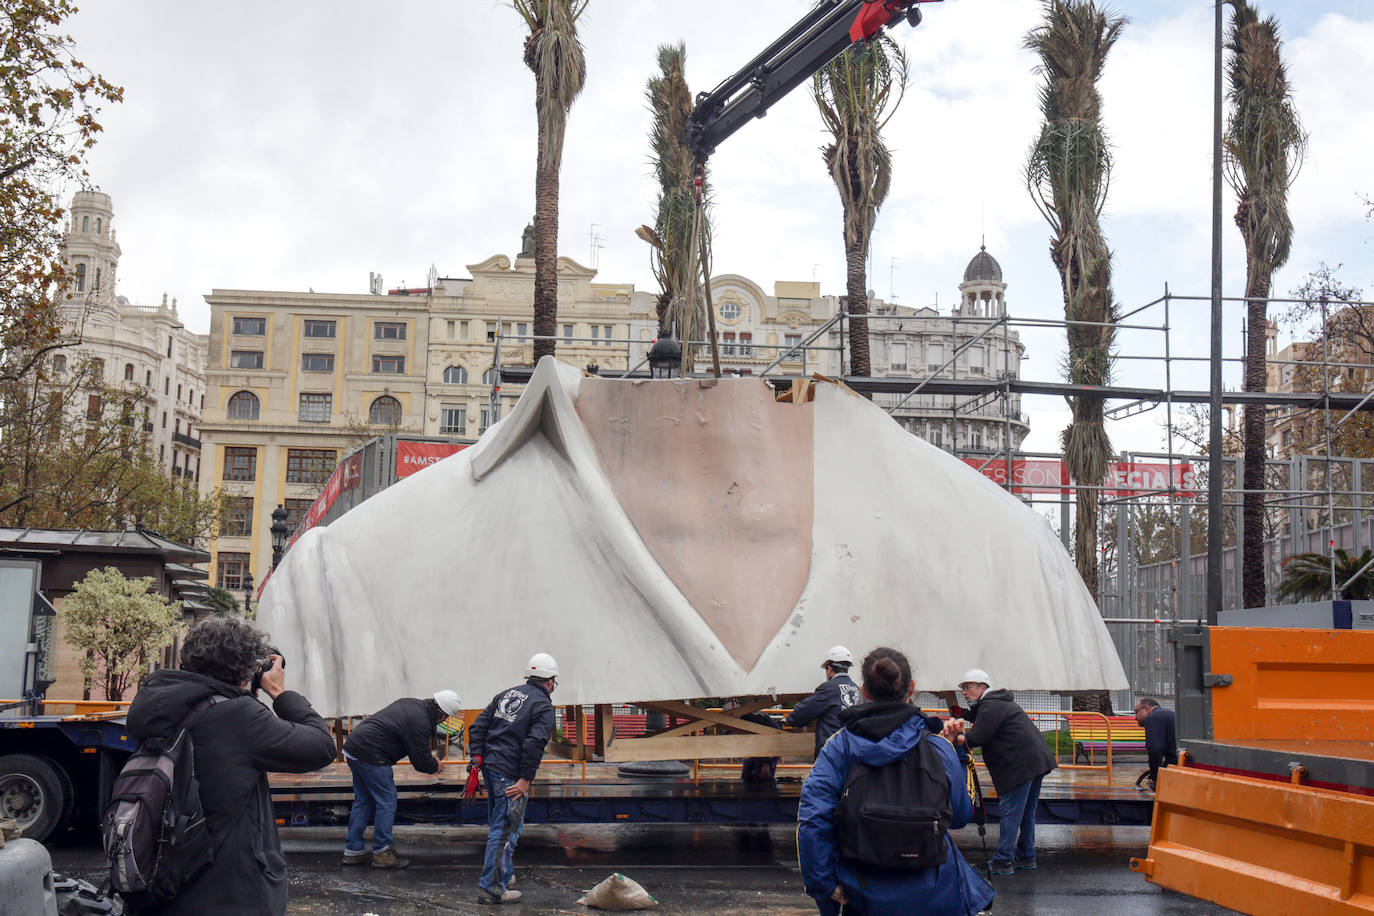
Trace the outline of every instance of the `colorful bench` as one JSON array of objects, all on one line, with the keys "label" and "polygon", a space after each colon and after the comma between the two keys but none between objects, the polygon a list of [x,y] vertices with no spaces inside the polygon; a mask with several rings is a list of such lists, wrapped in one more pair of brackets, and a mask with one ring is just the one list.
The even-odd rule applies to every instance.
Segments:
[{"label": "colorful bench", "polygon": [[1146,749],[1144,727],[1138,724],[1134,716],[1111,716],[1104,719],[1095,715],[1068,715],[1070,737],[1074,746],[1074,763],[1082,756],[1091,765],[1096,754],[1104,754],[1110,749],[1114,753],[1144,753]]}]

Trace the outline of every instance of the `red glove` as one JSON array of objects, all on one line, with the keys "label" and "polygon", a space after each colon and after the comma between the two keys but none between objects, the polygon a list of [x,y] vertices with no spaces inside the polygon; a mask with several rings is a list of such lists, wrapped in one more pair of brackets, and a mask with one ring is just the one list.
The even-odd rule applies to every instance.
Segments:
[{"label": "red glove", "polygon": [[482,764],[482,757],[479,755],[472,758],[468,765],[468,770],[469,774],[465,785],[464,794],[464,799],[470,801],[474,799],[479,785],[479,774]]}]

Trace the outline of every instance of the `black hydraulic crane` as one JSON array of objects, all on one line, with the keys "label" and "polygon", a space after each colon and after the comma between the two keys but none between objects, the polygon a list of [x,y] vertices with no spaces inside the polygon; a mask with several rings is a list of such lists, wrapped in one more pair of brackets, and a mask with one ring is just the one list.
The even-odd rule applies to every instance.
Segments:
[{"label": "black hydraulic crane", "polygon": [[750,119],[763,117],[770,107],[848,47],[874,40],[883,30],[905,19],[913,27],[921,22],[920,4],[939,0],[823,0],[746,65],[709,92],[698,94],[685,139],[699,164],[703,164],[720,143],[735,133]]}]

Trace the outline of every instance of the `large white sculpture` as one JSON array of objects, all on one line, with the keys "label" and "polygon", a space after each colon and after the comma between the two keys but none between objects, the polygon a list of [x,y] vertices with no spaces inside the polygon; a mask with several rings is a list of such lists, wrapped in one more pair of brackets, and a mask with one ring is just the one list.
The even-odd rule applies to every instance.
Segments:
[{"label": "large white sculpture", "polygon": [[514,681],[533,650],[555,654],[563,671],[554,701],[571,704],[810,692],[827,647],[841,642],[859,654],[881,644],[906,651],[919,689],[948,691],[969,666],[985,667],[1003,687],[1061,690],[1122,689],[1127,681],[1101,618],[1068,557],[1044,520],[971,468],[901,429],[880,409],[840,385],[818,384],[812,402],[779,403],[761,379],[629,381],[589,377],[546,357],[515,408],[474,446],[386,489],[328,526],[302,535],[262,594],[258,620],[288,657],[288,676],[327,716],[373,712],[397,697],[453,687],[474,707]]}]

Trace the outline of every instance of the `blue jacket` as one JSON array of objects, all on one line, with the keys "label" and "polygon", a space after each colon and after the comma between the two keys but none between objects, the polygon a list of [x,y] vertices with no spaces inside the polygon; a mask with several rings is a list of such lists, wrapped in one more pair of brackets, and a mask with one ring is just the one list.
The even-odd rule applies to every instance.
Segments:
[{"label": "blue jacket", "polygon": [[834,814],[851,765],[856,760],[879,767],[902,759],[923,737],[930,736],[943,762],[950,789],[953,830],[966,825],[973,813],[964,771],[952,746],[943,737],[931,736],[917,708],[903,703],[872,703],[845,711],[845,726],[825,745],[802,789],[799,812],[798,841],[800,864],[806,892],[814,898],[823,916],[839,914],[839,906],[829,899],[834,887],[842,886],[850,902],[847,911],[876,916],[918,913],[964,916],[985,909],[995,896],[991,886],[970,867],[951,839],[945,864],[906,874],[869,873],[839,858],[835,835]]},{"label": "blue jacket", "polygon": [[863,702],[860,691],[847,674],[838,674],[819,685],[813,693],[796,704],[783,723],[786,727],[802,727],[815,721],[814,755],[819,756],[821,749],[831,736],[841,728],[840,712]]},{"label": "blue jacket", "polygon": [[555,711],[548,694],[543,687],[530,683],[507,689],[496,696],[476,719],[469,730],[469,755],[483,757],[483,768],[497,773],[512,780],[524,779],[533,780],[555,726]]}]

